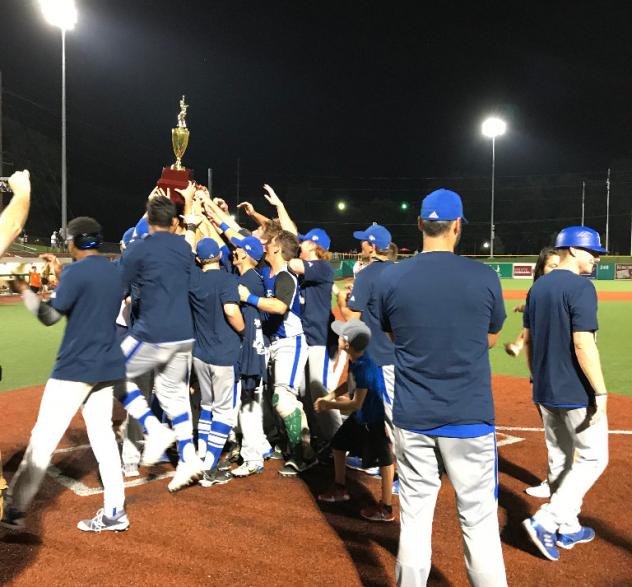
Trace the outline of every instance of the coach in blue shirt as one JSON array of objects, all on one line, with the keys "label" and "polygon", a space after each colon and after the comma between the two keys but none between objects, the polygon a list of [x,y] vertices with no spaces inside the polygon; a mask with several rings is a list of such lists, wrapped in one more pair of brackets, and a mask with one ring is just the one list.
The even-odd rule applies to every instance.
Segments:
[{"label": "coach in blue shirt", "polygon": [[524,314],[525,348],[533,382],[533,396],[542,416],[548,453],[549,468],[550,502],[543,505],[534,516],[522,522],[531,539],[543,555],[550,560],[559,560],[559,548],[571,549],[575,544],[593,541],[595,534],[594,529],[581,526],[578,517],[584,496],[603,472],[608,462],[608,430],[606,412],[607,394],[595,338],[597,327],[597,296],[593,283],[581,275],[590,275],[601,254],[607,252],[601,245],[598,233],[587,227],[568,227],[559,233],[555,245],[561,258],[557,268],[537,281],[529,292]]},{"label": "coach in blue shirt", "polygon": [[393,337],[395,345],[395,392],[393,416],[400,485],[400,541],[396,570],[398,585],[407,586],[425,585],[431,568],[431,534],[434,507],[444,471],[455,489],[464,543],[467,572],[472,585],[489,587],[507,585],[497,520],[497,464],[491,379],[488,350],[493,345],[506,317],[499,279],[494,271],[483,264],[454,254],[465,221],[461,199],[455,192],[440,188],[423,199],[418,227],[423,233],[423,250],[421,254],[385,269],[380,276],[378,299],[382,328]]}]

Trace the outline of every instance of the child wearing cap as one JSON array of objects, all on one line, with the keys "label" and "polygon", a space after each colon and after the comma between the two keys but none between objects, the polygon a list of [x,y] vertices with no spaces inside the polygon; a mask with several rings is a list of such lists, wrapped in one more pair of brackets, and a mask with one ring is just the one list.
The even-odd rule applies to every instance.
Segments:
[{"label": "child wearing cap", "polygon": [[[339,349],[348,353],[350,359],[349,368],[348,389],[345,385],[315,401],[314,411],[337,410],[354,413],[346,419],[333,438],[331,444],[334,457],[335,473],[335,484],[329,491],[318,496],[319,501],[336,503],[350,500],[350,495],[346,488],[346,477],[345,458],[347,451],[360,455],[363,461],[363,466],[368,468],[378,462],[382,481],[382,497],[379,503],[362,509],[360,513],[363,518],[371,521],[390,522],[394,520],[392,508],[392,490],[395,467],[391,444],[386,429],[383,395],[383,379],[380,375],[380,369],[365,350],[371,340],[371,331],[362,321],[353,319],[347,322],[335,321],[332,325],[332,330],[339,335]],[[348,391],[352,392],[352,399],[341,397]]]}]

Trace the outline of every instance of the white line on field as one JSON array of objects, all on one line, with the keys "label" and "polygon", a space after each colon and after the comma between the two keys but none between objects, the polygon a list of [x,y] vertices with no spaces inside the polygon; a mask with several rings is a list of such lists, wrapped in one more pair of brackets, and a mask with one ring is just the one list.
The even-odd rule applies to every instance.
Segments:
[{"label": "white line on field", "polygon": [[500,447],[517,443],[526,440],[523,438],[502,433],[498,434],[503,438],[497,438],[496,447]]},{"label": "white line on field", "polygon": [[[544,432],[544,428],[528,427],[519,427],[501,426],[497,426],[495,430],[502,431],[530,432]],[[609,430],[609,434],[616,435],[632,435],[632,430]]]}]

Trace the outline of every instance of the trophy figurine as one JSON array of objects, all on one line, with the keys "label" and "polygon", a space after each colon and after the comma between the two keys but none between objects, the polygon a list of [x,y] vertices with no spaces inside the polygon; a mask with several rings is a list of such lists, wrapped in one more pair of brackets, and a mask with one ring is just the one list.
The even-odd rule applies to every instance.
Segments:
[{"label": "trophy figurine", "polygon": [[188,106],[183,95],[180,101],[180,111],[177,118],[178,122],[176,127],[172,129],[171,133],[173,150],[176,160],[174,164],[169,167],[164,167],[160,178],[157,183],[158,187],[162,188],[176,205],[179,214],[181,214],[184,206],[184,201],[182,197],[175,189],[183,189],[187,187],[189,181],[193,180],[193,170],[185,168],[182,164],[182,158],[187,148],[190,134],[190,132],[186,125],[186,115]]}]

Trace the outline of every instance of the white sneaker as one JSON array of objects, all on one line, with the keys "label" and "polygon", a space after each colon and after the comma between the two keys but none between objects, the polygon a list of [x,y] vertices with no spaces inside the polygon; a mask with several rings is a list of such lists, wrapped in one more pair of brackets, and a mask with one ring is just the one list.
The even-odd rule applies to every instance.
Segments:
[{"label": "white sneaker", "polygon": [[168,485],[168,490],[173,493],[188,486],[195,481],[199,479],[203,476],[204,470],[202,461],[197,456],[189,457],[189,460],[185,462],[181,460],[178,464],[176,470],[175,475]]},{"label": "white sneaker", "polygon": [[124,477],[136,477],[140,476],[140,472],[139,472],[137,463],[123,463],[123,473]]},{"label": "white sneaker", "polygon": [[548,499],[551,495],[550,488],[547,480],[543,480],[541,484],[531,487],[526,488],[524,491],[529,495],[537,498]]},{"label": "white sneaker", "polygon": [[77,528],[86,532],[92,532],[113,531],[117,532],[126,531],[129,527],[129,521],[125,512],[123,512],[116,518],[113,519],[105,517],[103,509],[99,509],[94,518],[86,520],[82,520],[77,524]]},{"label": "white sneaker", "polygon": [[165,452],[176,440],[175,432],[165,426],[162,425],[146,436],[145,445],[141,461],[142,466],[152,466],[160,460]]},{"label": "white sneaker", "polygon": [[249,464],[245,462],[235,469],[231,471],[233,477],[245,477],[253,475],[263,473],[264,467],[260,465],[254,464]]}]

